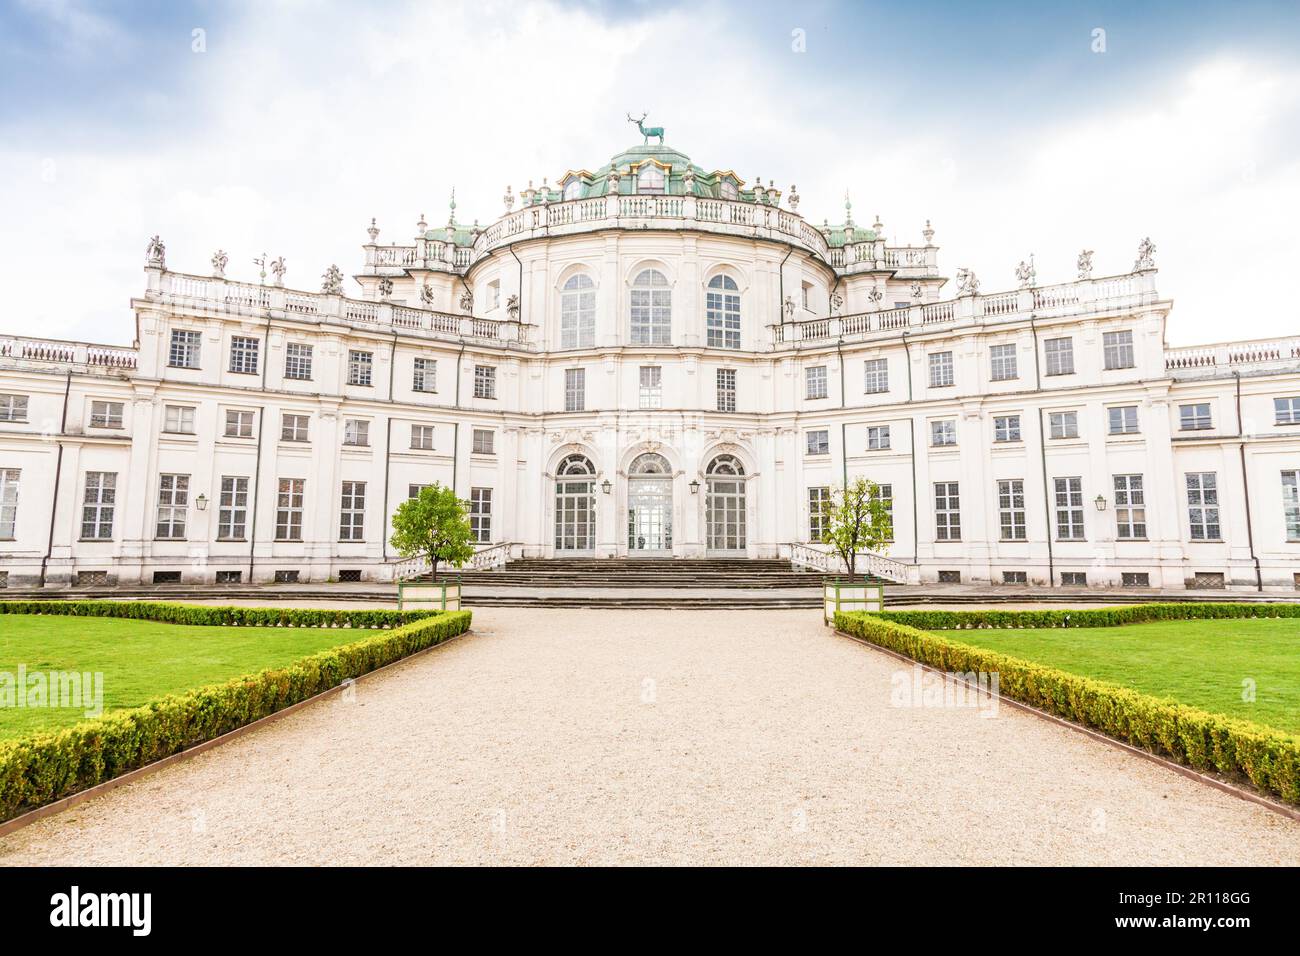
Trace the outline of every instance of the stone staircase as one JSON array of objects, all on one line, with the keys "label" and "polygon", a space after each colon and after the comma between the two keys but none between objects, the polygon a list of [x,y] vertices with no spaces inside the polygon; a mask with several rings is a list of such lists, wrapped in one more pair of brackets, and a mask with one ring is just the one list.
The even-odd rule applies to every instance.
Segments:
[{"label": "stone staircase", "polygon": [[[820,607],[822,574],[794,569],[788,560],[704,559],[564,558],[553,559],[517,559],[495,569],[462,572],[459,576],[463,586],[466,606],[714,608],[745,608]],[[438,578],[456,579],[457,575],[439,573]]]}]

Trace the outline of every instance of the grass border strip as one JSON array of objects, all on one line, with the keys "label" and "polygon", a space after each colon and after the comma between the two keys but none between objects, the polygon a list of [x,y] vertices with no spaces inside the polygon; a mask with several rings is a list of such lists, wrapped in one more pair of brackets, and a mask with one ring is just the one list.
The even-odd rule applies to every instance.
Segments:
[{"label": "grass border strip", "polygon": [[[1090,738],[1155,764],[1187,778],[1214,788],[1237,798],[1256,804],[1293,820],[1300,821],[1300,810],[1269,798],[1253,790],[1246,789],[1102,733],[1086,726],[1053,714],[1009,697],[1000,697],[999,702]],[[939,675],[946,673],[929,664],[917,660],[892,649],[836,628],[834,633],[871,649]]]},{"label": "grass border strip", "polygon": [[11,614],[120,618],[193,626],[338,628],[364,630],[390,629],[406,625],[444,612],[437,610],[396,610],[381,608],[350,610],[331,608],[268,607],[221,605],[200,605],[175,602],[120,600],[86,600],[64,601],[34,600],[0,600],[0,615]]},{"label": "grass border strip", "polygon": [[[297,711],[341,692],[346,684],[339,683],[317,694],[215,737],[50,803],[40,806],[0,823],[0,839],[43,819],[60,813],[173,765],[187,760],[281,719]],[[355,684],[444,647],[461,637],[473,633],[470,628],[442,641],[353,678]]]},{"label": "grass border strip", "polygon": [[996,629],[1111,627],[1171,620],[1216,620],[1300,618],[1300,603],[1292,601],[1271,603],[1213,602],[1167,602],[1096,608],[1029,610],[978,609],[974,610],[921,610],[883,611],[876,614],[880,619],[929,631],[998,628]]}]

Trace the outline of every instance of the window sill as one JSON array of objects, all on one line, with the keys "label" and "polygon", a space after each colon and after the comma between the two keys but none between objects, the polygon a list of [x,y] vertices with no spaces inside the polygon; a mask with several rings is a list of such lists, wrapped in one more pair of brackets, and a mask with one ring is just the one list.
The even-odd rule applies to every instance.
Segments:
[{"label": "window sill", "polygon": [[196,438],[197,436],[196,432],[187,432],[162,430],[159,434],[165,437],[182,438]]},{"label": "window sill", "polygon": [[114,539],[112,538],[79,538],[77,543],[112,543]]},{"label": "window sill", "polygon": [[228,374],[251,376],[256,376],[260,374],[257,370],[249,371],[231,369],[227,369]]},{"label": "window sill", "polygon": [[199,371],[202,368],[199,366],[195,366],[175,365],[168,362],[167,368],[185,370]]},{"label": "window sill", "polygon": [[1117,536],[1115,540],[1118,543],[1148,543],[1150,538],[1142,537],[1123,537]]},{"label": "window sill", "polygon": [[247,543],[248,538],[226,538],[218,537],[215,543]]}]

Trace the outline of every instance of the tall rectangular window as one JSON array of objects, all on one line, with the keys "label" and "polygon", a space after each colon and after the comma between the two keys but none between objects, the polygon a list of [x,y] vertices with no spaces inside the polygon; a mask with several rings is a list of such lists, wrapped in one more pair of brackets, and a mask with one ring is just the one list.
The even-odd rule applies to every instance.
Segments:
[{"label": "tall rectangular window", "polygon": [[310,416],[302,414],[287,414],[282,414],[282,428],[281,441],[308,442]]},{"label": "tall rectangular window", "polygon": [[956,421],[951,419],[931,421],[931,444],[936,447],[955,446],[957,442]]},{"label": "tall rectangular window", "polygon": [[280,478],[278,485],[275,539],[279,541],[302,541],[305,480]]},{"label": "tall rectangular window", "polygon": [[348,384],[355,386],[371,386],[373,375],[373,353],[359,350],[349,350],[348,357]]},{"label": "tall rectangular window", "polygon": [[1104,365],[1106,370],[1131,368],[1135,366],[1135,360],[1132,330],[1121,330],[1103,333]]},{"label": "tall rectangular window", "polygon": [[883,426],[869,426],[867,430],[867,448],[872,451],[887,450],[891,448],[891,429],[889,425]]},{"label": "tall rectangular window", "polygon": [[413,391],[432,393],[437,391],[436,378],[437,362],[433,359],[416,357],[413,362],[413,381],[412,385]]},{"label": "tall rectangular window", "polygon": [[1022,479],[998,480],[998,501],[1001,535],[1001,540],[1008,541],[1023,540],[1027,539],[1027,531],[1024,488],[1024,483]]},{"label": "tall rectangular window", "polygon": [[496,399],[496,370],[495,366],[476,365],[474,369],[474,397],[482,399]]},{"label": "tall rectangular window", "polygon": [[250,410],[227,409],[225,413],[225,437],[246,438],[254,438],[254,430],[255,412]]},{"label": "tall rectangular window", "polygon": [[116,483],[117,473],[105,472],[86,472],[81,529],[81,538],[85,540],[108,540],[112,538],[116,496]]},{"label": "tall rectangular window", "polygon": [[1211,410],[1209,402],[1179,405],[1180,425],[1180,430],[1203,430],[1212,428]]},{"label": "tall rectangular window", "polygon": [[1187,473],[1185,478],[1188,500],[1190,534],[1191,540],[1219,540],[1221,536],[1217,492],[1217,473]]},{"label": "tall rectangular window", "polygon": [[27,420],[29,399],[27,395],[5,394],[0,396],[0,421],[15,422],[23,422]]},{"label": "tall rectangular window", "polygon": [[644,409],[658,409],[662,407],[662,369],[658,366],[640,366],[639,371],[639,408]]},{"label": "tall rectangular window", "polygon": [[996,416],[994,420],[995,430],[995,442],[1016,442],[1021,441],[1021,420],[1020,415],[1010,415],[1006,416]]},{"label": "tall rectangular window", "polygon": [[309,344],[291,342],[286,345],[284,378],[295,380],[311,380],[313,372],[313,347]]},{"label": "tall rectangular window", "polygon": [[805,369],[805,394],[807,400],[824,399],[828,397],[828,383],[826,366],[817,366]]},{"label": "tall rectangular window", "polygon": [[716,371],[717,395],[717,410],[721,412],[734,412],[736,408],[736,369],[721,368]]},{"label": "tall rectangular window", "polygon": [[1016,347],[1015,343],[990,346],[991,372],[991,379],[995,381],[1015,380],[1018,376]]},{"label": "tall rectangular window", "polygon": [[872,359],[864,361],[864,391],[869,394],[876,393],[883,393],[889,391],[888,372],[888,366],[887,359]]},{"label": "tall rectangular window", "polygon": [[1291,542],[1300,541],[1300,470],[1288,470],[1281,473],[1284,520],[1287,540]]},{"label": "tall rectangular window", "polygon": [[475,454],[488,455],[494,455],[494,441],[495,431],[486,429],[474,429],[472,436],[472,451]]},{"label": "tall rectangular window", "polygon": [[1140,540],[1147,537],[1143,480],[1143,476],[1139,474],[1113,475],[1113,484],[1117,525],[1117,539]]},{"label": "tall rectangular window", "polygon": [[1082,483],[1081,477],[1054,478],[1057,536],[1059,540],[1081,540],[1085,538]]},{"label": "tall rectangular window", "polygon": [[412,424],[410,428],[410,448],[414,450],[433,450],[435,430],[433,425]]},{"label": "tall rectangular window", "polygon": [[1275,423],[1279,425],[1290,424],[1300,424],[1300,396],[1274,398],[1275,418]]},{"label": "tall rectangular window", "polygon": [[238,541],[245,540],[246,534],[249,478],[237,476],[223,476],[221,480],[218,508],[217,540]]},{"label": "tall rectangular window", "polygon": [[167,433],[182,434],[195,434],[195,408],[191,406],[164,405],[164,420],[163,431]]},{"label": "tall rectangular window", "polygon": [[954,382],[954,366],[953,353],[949,351],[931,353],[929,357],[929,383],[931,387],[953,386]]},{"label": "tall rectangular window", "polygon": [[811,430],[806,433],[806,451],[808,455],[812,456],[829,454],[829,432],[826,430]]},{"label": "tall rectangular window", "polygon": [[718,275],[711,279],[706,290],[706,342],[709,347],[736,349],[741,348],[741,319],[740,296],[737,284],[730,276]]},{"label": "tall rectangular window", "polygon": [[92,401],[90,421],[90,427],[121,429],[124,424],[124,403],[104,401]]},{"label": "tall rectangular window", "polygon": [[828,511],[831,501],[830,488],[825,486],[808,488],[809,540],[814,543],[821,542],[828,525]]},{"label": "tall rectangular window", "polygon": [[201,333],[197,331],[175,329],[171,333],[168,364],[172,367],[187,368],[200,368]]},{"label": "tall rectangular window", "polygon": [[188,503],[189,475],[169,474],[161,474],[160,480],[156,527],[156,538],[177,540],[185,538]]},{"label": "tall rectangular window", "polygon": [[564,403],[566,412],[576,412],[585,410],[585,368],[580,368],[565,370],[565,384]]},{"label": "tall rectangular window", "polygon": [[1107,408],[1109,435],[1133,434],[1139,431],[1137,406],[1119,406]]},{"label": "tall rectangular window", "polygon": [[15,539],[20,473],[21,469],[0,469],[0,540],[11,540]]},{"label": "tall rectangular window", "polygon": [[1046,375],[1051,376],[1073,374],[1074,370],[1072,337],[1059,337],[1061,338],[1045,339],[1044,344]]},{"label": "tall rectangular window", "polygon": [[345,419],[343,444],[348,446],[369,447],[369,420]]},{"label": "tall rectangular window", "polygon": [[492,488],[471,488],[469,515],[472,537],[475,542],[484,544],[492,542]]},{"label": "tall rectangular window", "polygon": [[878,500],[883,504],[887,525],[885,529],[884,540],[890,542],[894,541],[893,522],[893,497],[891,484],[877,484],[871,491],[870,496],[871,500]]},{"label": "tall rectangular window", "polygon": [[243,374],[256,374],[259,369],[259,362],[260,340],[252,337],[236,336],[231,338],[229,372]]},{"label": "tall rectangular window", "polygon": [[935,502],[935,525],[936,541],[957,541],[961,540],[959,482],[939,482],[934,484]]},{"label": "tall rectangular window", "polygon": [[355,481],[343,481],[341,491],[340,520],[340,541],[357,541],[364,540],[364,523],[366,483]]},{"label": "tall rectangular window", "polygon": [[1049,413],[1049,434],[1051,439],[1075,439],[1079,437],[1077,411],[1065,411]]}]

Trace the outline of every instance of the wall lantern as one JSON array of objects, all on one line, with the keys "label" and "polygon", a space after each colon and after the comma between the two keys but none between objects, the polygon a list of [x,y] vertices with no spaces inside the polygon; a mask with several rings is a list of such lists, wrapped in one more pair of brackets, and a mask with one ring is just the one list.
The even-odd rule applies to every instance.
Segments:
[{"label": "wall lantern", "polygon": [[1107,500],[1103,495],[1099,494],[1094,501],[1097,510],[1101,512],[1105,511],[1107,506]]},{"label": "wall lantern", "polygon": [[611,482],[606,478],[601,485],[601,489],[604,494],[608,496],[611,492],[612,488]]},{"label": "wall lantern", "polygon": [[697,480],[693,480],[689,483],[690,493],[693,495],[697,495],[700,487],[700,482]]},{"label": "wall lantern", "polygon": [[204,494],[200,493],[195,500],[195,504],[199,511],[205,511],[208,503],[208,499]]}]

